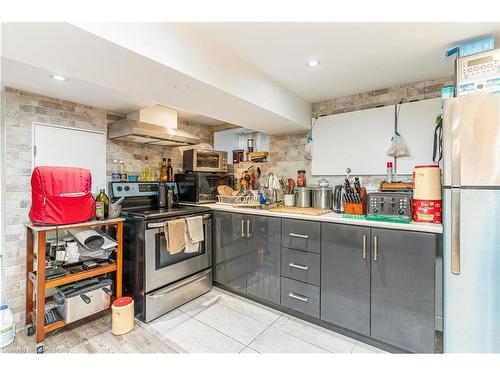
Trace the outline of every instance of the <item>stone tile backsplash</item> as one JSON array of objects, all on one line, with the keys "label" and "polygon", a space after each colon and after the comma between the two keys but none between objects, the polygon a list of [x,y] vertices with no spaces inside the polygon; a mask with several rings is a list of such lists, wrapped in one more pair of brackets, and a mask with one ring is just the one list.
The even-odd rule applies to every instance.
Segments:
[{"label": "stone tile backsplash", "polygon": [[[3,110],[5,133],[5,239],[3,253],[6,299],[14,314],[19,327],[24,326],[26,250],[26,243],[24,223],[28,220],[28,214],[31,203],[30,181],[32,169],[32,130],[33,122],[37,122],[106,132],[108,123],[123,117],[122,115],[109,113],[106,110],[11,88],[5,88]],[[107,140],[107,170],[111,171],[113,159],[123,160],[129,173],[140,175],[144,164],[144,156],[149,155],[151,167],[156,168],[160,165],[162,158],[171,158],[175,173],[182,167],[182,159],[178,149],[144,145],[130,142]],[[212,132],[207,126],[179,119],[178,127],[193,133],[209,144],[213,143]]]}]

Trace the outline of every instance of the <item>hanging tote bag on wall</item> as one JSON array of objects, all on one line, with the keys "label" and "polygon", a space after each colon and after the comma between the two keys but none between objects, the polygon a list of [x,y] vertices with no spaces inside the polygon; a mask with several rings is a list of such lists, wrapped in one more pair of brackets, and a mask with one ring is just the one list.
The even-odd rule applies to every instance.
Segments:
[{"label": "hanging tote bag on wall", "polygon": [[32,199],[32,206],[30,210],[29,217],[33,223],[41,225],[59,225],[70,224],[88,221],[95,216],[95,202],[91,192],[91,174],[88,169],[67,167],[53,167],[39,166],[34,169],[31,179]]}]

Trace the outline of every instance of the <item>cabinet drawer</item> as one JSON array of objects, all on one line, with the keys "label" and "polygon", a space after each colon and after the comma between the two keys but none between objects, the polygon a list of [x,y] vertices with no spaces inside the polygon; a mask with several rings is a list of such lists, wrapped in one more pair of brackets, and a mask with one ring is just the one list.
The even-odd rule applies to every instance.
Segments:
[{"label": "cabinet drawer", "polygon": [[311,252],[320,253],[320,223],[302,220],[284,219],[282,221],[282,246],[288,248]]},{"label": "cabinet drawer", "polygon": [[281,250],[281,275],[296,280],[319,286],[320,284],[320,256],[319,254],[283,248]]},{"label": "cabinet drawer", "polygon": [[281,305],[297,311],[314,317],[319,318],[320,298],[320,287],[283,277],[281,279]]}]

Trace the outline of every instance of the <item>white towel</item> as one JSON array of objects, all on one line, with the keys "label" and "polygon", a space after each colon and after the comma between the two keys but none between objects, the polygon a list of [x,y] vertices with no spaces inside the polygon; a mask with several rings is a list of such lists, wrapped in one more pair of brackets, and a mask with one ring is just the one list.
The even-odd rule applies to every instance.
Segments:
[{"label": "white towel", "polygon": [[199,248],[200,242],[197,242],[193,243],[189,237],[189,236],[186,229],[185,238],[185,243],[186,245],[184,251],[186,253],[195,253],[199,251]]},{"label": "white towel", "polygon": [[185,233],[186,244],[185,253],[194,253],[199,251],[200,242],[204,240],[203,225],[202,216],[198,216],[185,219],[186,223],[186,235]]},{"label": "white towel", "polygon": [[186,230],[188,234],[189,239],[194,243],[197,243],[204,240],[203,223],[203,221],[202,216],[196,216],[194,217],[190,217],[185,219],[186,223]]}]

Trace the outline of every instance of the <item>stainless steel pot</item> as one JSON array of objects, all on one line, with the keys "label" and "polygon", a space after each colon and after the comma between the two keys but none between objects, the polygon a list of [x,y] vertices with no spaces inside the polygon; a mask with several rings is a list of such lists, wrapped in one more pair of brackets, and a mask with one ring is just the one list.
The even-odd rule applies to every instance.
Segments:
[{"label": "stainless steel pot", "polygon": [[295,190],[295,206],[304,208],[311,207],[311,197],[312,189],[308,187],[297,187]]},{"label": "stainless steel pot", "polygon": [[313,190],[312,193],[313,208],[324,209],[332,209],[333,203],[333,189],[326,187],[320,187]]}]

